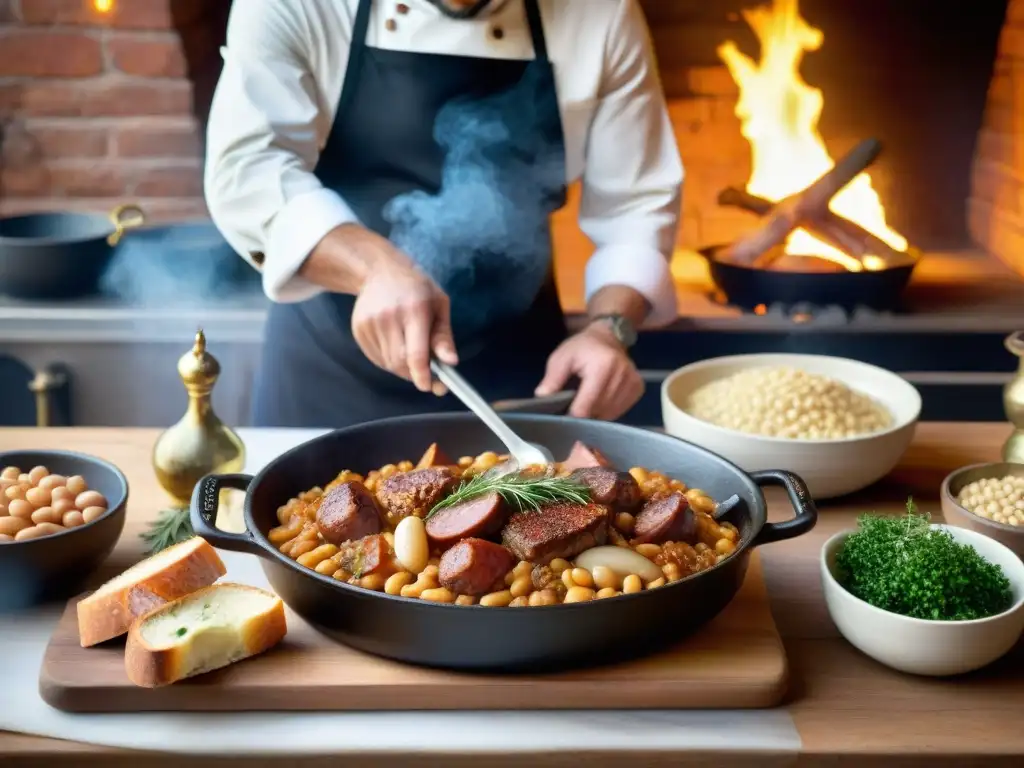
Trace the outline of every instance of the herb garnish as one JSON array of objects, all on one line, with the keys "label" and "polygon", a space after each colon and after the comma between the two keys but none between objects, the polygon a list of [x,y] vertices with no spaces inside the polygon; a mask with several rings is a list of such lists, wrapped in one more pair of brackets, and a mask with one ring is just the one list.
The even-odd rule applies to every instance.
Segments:
[{"label": "herb garnish", "polygon": [[858,530],[846,539],[836,559],[838,582],[852,594],[878,608],[913,618],[950,621],[979,619],[1001,613],[1010,607],[1013,599],[1009,581],[999,566],[986,560],[972,547],[956,541],[947,531],[931,529],[929,515],[917,514],[913,499],[908,499],[906,516],[892,517],[862,514],[858,519]]},{"label": "herb garnish", "polygon": [[484,473],[463,481],[453,493],[435,505],[425,519],[443,509],[489,493],[498,493],[506,503],[519,511],[540,509],[543,505],[559,502],[586,504],[590,502],[590,492],[586,486],[569,478],[541,474],[531,471],[520,471],[511,473]]},{"label": "herb garnish", "polygon": [[156,520],[150,523],[148,530],[140,535],[147,545],[147,554],[152,555],[175,544],[180,543],[194,536],[189,515],[189,509],[187,507],[166,509],[159,514]]}]

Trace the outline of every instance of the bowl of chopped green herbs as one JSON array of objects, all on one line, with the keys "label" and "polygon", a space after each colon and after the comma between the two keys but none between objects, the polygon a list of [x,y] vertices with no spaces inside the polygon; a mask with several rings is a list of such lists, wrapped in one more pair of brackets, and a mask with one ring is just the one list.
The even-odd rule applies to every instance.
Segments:
[{"label": "bowl of chopped green herbs", "polygon": [[1000,658],[1018,642],[1024,629],[1024,564],[1014,552],[993,539],[964,528],[931,523],[928,515],[918,514],[911,500],[905,516],[861,515],[856,530],[840,532],[827,541],[822,551],[821,568],[825,597],[830,616],[842,635],[855,647],[880,662],[901,671],[919,675],[948,676],[976,670]]}]

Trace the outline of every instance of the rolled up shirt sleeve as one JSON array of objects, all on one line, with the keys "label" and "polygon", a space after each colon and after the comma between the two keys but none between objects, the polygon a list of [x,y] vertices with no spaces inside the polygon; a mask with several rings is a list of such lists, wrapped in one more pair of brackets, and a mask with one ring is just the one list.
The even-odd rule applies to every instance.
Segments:
[{"label": "rolled up shirt sleeve", "polygon": [[585,267],[585,288],[587,301],[604,286],[621,285],[634,288],[648,300],[651,309],[644,326],[661,326],[676,319],[676,295],[669,265],[679,222],[683,169],[656,67],[648,29],[636,0],[622,0],[618,17],[606,40],[605,67],[600,97],[591,125],[582,184],[582,195],[579,219],[581,230],[591,239],[596,249]]},{"label": "rolled up shirt sleeve", "polygon": [[323,291],[296,273],[320,240],[335,227],[359,219],[341,197],[322,185],[313,172],[319,155],[324,116],[307,59],[308,31],[294,4],[268,0],[246,0],[233,6],[228,28],[223,71],[213,99],[208,129],[204,195],[213,220],[231,246],[262,272],[263,288],[268,297],[279,302],[303,301]]}]

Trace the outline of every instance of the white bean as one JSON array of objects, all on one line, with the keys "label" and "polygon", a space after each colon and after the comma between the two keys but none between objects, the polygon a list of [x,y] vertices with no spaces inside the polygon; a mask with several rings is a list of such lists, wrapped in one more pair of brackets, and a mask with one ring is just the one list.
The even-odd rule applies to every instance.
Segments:
[{"label": "white bean", "polygon": [[429,546],[424,524],[420,518],[413,516],[408,516],[400,521],[394,532],[394,547],[396,559],[411,573],[418,574],[426,568],[429,558]]}]

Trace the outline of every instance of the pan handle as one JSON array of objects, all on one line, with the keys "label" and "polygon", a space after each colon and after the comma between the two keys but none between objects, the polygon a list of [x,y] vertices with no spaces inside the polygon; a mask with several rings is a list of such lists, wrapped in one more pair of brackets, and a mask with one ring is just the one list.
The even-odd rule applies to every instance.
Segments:
[{"label": "pan handle", "polygon": [[760,487],[775,486],[784,488],[796,513],[795,518],[779,523],[766,522],[754,540],[753,547],[796,537],[809,532],[817,523],[818,511],[805,482],[794,473],[780,470],[764,470],[750,473],[751,478]]},{"label": "pan handle", "polygon": [[246,491],[253,480],[253,476],[245,474],[211,474],[203,477],[196,485],[191,499],[190,510],[190,519],[193,531],[216,547],[227,550],[259,555],[263,550],[248,530],[244,533],[232,533],[216,528],[216,521],[220,499],[220,491],[225,488]]},{"label": "pan handle", "polygon": [[118,244],[125,231],[142,226],[145,222],[145,213],[137,204],[123,204],[114,208],[108,215],[116,230],[108,236],[107,241],[112,248]]}]

